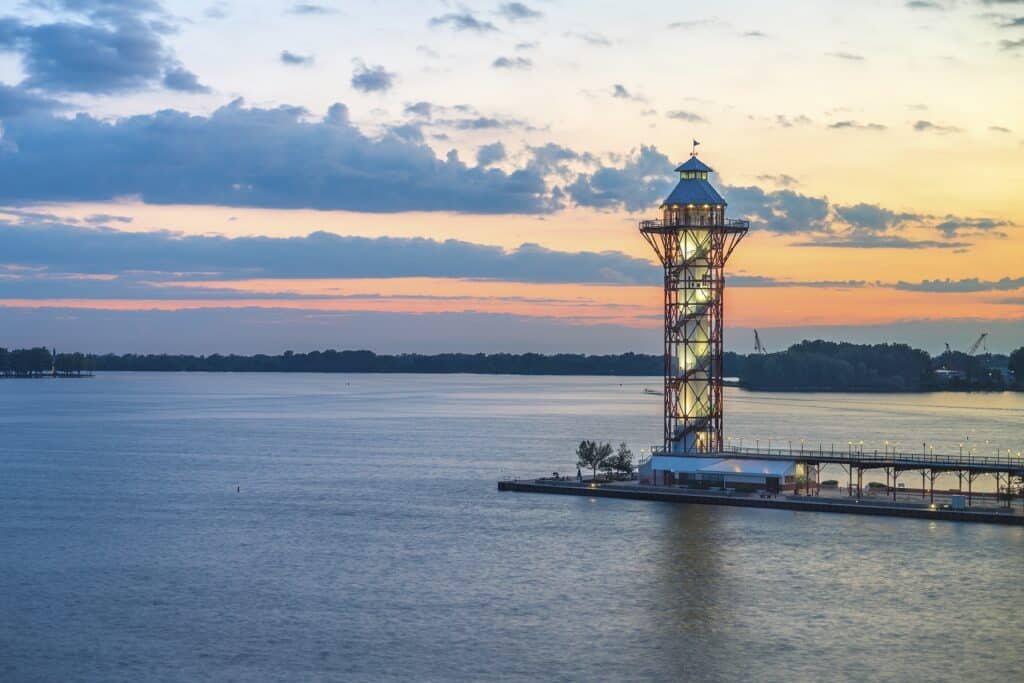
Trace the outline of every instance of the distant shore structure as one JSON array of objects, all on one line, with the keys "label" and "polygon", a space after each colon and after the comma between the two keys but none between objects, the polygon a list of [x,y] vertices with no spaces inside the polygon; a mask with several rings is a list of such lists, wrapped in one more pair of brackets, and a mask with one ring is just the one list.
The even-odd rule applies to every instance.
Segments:
[{"label": "distant shore structure", "polygon": [[679,175],[679,183],[661,205],[662,218],[640,221],[639,230],[658,256],[664,268],[664,412],[663,453],[667,455],[692,456],[720,453],[723,449],[723,366],[724,266],[735,248],[748,232],[750,222],[725,218],[727,203],[707,179],[713,169],[698,158],[695,143],[690,158],[675,170]]}]

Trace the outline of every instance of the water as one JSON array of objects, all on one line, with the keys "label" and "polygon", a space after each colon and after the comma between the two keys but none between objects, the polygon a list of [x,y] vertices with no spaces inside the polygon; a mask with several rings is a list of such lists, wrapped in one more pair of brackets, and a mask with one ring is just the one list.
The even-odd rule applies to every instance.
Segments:
[{"label": "water", "polygon": [[[1019,638],[1024,626],[1019,590],[1024,568],[1024,529],[994,526],[496,492],[498,477],[573,471],[571,451],[582,437],[628,442],[637,450],[658,439],[660,400],[640,393],[657,380],[448,376],[108,374],[91,379],[0,382],[0,681],[386,680],[1008,680],[1019,675]],[[880,442],[885,439],[957,445],[962,438],[1021,449],[1024,399],[1021,395],[850,396],[749,394],[728,390],[730,433],[749,439]]]}]

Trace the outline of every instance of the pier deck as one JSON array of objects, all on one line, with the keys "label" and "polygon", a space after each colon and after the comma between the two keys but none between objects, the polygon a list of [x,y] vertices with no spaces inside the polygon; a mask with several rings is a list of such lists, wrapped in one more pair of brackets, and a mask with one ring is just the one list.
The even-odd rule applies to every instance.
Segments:
[{"label": "pier deck", "polygon": [[773,498],[764,498],[748,494],[684,490],[673,487],[641,485],[634,482],[622,483],[598,483],[537,479],[533,480],[506,480],[498,482],[498,491],[506,491],[628,499],[677,503],[839,513],[969,522],[976,522],[1024,526],[1024,514],[1014,510],[993,508],[984,510],[949,510],[922,504],[895,503],[869,498],[838,498],[815,496],[780,495]]}]

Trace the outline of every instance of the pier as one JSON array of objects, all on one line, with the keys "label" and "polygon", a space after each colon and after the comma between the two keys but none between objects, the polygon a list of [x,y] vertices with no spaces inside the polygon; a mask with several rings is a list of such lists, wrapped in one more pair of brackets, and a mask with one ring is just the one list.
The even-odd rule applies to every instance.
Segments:
[{"label": "pier", "polygon": [[641,485],[635,482],[609,483],[594,482],[558,481],[551,479],[505,480],[498,482],[498,491],[581,496],[703,505],[715,505],[752,508],[897,517],[1024,526],[1024,514],[1009,508],[994,508],[962,510],[945,509],[933,504],[920,504],[892,503],[888,499],[858,498],[849,499],[829,496],[787,495],[765,497],[752,494],[691,490],[674,487]]}]

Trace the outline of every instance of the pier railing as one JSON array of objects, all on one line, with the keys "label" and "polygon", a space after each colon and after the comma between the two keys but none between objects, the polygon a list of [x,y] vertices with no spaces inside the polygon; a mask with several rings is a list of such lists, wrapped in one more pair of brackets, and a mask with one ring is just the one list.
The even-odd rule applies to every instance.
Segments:
[{"label": "pier railing", "polygon": [[[698,457],[786,460],[848,464],[867,468],[893,466],[898,467],[973,470],[1008,472],[1024,476],[1024,457],[1012,454],[979,455],[974,453],[954,454],[941,454],[930,452],[911,453],[886,449],[882,451],[877,450],[821,448],[789,448],[745,447],[730,445],[720,453],[692,454]],[[641,457],[640,464],[645,464],[652,456],[667,455],[659,445],[651,447],[650,454]]]}]

